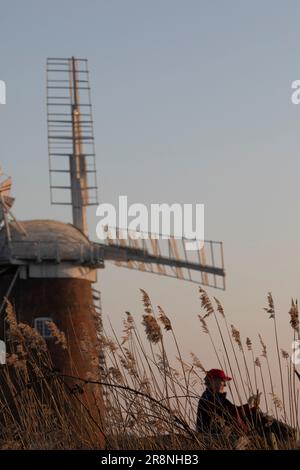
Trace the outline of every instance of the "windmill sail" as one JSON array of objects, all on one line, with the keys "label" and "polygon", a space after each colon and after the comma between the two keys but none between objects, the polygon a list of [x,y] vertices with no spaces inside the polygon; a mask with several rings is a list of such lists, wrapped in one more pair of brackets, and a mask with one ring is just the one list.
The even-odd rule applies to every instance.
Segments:
[{"label": "windmill sail", "polygon": [[148,234],[148,236],[142,238],[140,233],[109,228],[103,253],[105,260],[112,261],[118,266],[166,276],[197,283],[202,285],[221,289],[225,289],[225,275],[222,242],[206,240],[200,249],[189,251],[186,247],[187,240],[171,237],[164,239],[159,238],[154,234]]},{"label": "windmill sail", "polygon": [[4,214],[7,213],[12,206],[14,202],[14,197],[13,199],[10,195],[10,191],[12,186],[12,178],[8,176],[0,185],[0,220],[4,219]]},{"label": "windmill sail", "polygon": [[[71,205],[72,209],[73,224],[88,237],[88,229],[86,215],[86,206],[98,204],[92,110],[87,59],[70,58],[48,58],[47,63],[47,102],[48,138],[51,202],[55,204]],[[205,241],[204,246],[195,251],[187,251],[186,240],[170,237],[167,241],[150,234],[145,238],[140,238],[137,234],[129,233],[127,237],[123,237],[120,230],[116,229],[117,235],[113,237],[109,235],[104,243],[96,243],[90,242],[88,247],[76,247],[70,254],[70,249],[57,242],[51,251],[48,246],[46,252],[52,251],[58,260],[67,259],[75,263],[82,263],[95,269],[104,267],[104,260],[112,261],[118,266],[199,283],[208,286],[225,289],[225,278],[222,242]],[[44,247],[40,243],[29,250],[26,256],[43,258]]]},{"label": "windmill sail", "polygon": [[86,206],[98,204],[97,195],[97,188],[93,123],[88,70],[86,59],[78,59],[73,57],[68,59],[52,58],[47,59],[47,106],[48,140],[51,204],[72,205],[73,224],[88,236],[88,230],[86,216]]},{"label": "windmill sail", "polygon": [[[11,237],[9,225],[9,220],[8,216],[16,222],[16,227],[25,235],[27,234],[21,224],[17,222],[11,210],[15,200],[14,198],[10,196],[10,193],[12,185],[12,178],[8,177],[0,183],[0,231],[5,225],[8,240],[11,241]],[[0,178],[4,175],[1,169],[0,174]]]}]

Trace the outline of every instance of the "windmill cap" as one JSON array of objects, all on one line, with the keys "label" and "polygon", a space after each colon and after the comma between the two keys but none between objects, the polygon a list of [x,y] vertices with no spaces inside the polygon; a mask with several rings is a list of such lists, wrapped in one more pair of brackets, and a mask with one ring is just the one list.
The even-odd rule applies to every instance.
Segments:
[{"label": "windmill cap", "polygon": [[219,378],[225,381],[229,381],[233,379],[232,378],[226,375],[223,370],[217,369],[212,369],[207,372],[207,378]]}]

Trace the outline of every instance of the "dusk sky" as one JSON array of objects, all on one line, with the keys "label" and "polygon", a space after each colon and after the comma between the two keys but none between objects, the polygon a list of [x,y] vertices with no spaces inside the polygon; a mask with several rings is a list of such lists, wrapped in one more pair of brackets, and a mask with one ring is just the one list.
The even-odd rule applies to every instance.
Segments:
[{"label": "dusk sky", "polygon": [[[224,250],[227,288],[225,292],[207,289],[208,293],[221,299],[231,322],[240,329],[243,337],[249,336],[257,343],[257,331],[261,332],[268,344],[272,337],[271,325],[263,309],[268,291],[272,291],[278,313],[279,332],[282,347],[291,351],[291,338],[288,313],[291,297],[298,297],[300,292],[300,193],[299,188],[300,160],[300,107],[291,103],[291,82],[300,78],[300,2],[262,1],[147,0],[74,1],[0,0],[0,77],[7,85],[7,105],[0,105],[0,163],[6,173],[13,177],[14,213],[18,219],[48,218],[72,222],[69,209],[50,205],[46,121],[46,57],[83,57],[88,59],[91,80],[100,202],[117,203],[119,195],[127,195],[129,203],[205,203],[205,238],[224,241]],[[139,323],[142,312],[139,288],[146,289],[155,305],[161,304],[173,322],[183,354],[194,351],[208,368],[215,366],[214,356],[206,346],[197,317],[200,307],[196,285],[113,267],[108,266],[99,276],[104,316],[108,316],[117,330],[121,328],[124,311],[131,311]],[[95,239],[96,207],[89,210],[90,237]]]}]

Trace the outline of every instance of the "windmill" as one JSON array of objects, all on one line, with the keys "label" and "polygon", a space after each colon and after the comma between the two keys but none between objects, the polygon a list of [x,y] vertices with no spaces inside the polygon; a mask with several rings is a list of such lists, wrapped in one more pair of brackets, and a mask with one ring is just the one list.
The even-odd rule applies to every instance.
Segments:
[{"label": "windmill", "polygon": [[[37,328],[47,341],[54,362],[61,371],[85,378],[99,375],[98,359],[101,348],[99,341],[99,306],[96,301],[100,299],[100,293],[92,287],[97,280],[97,270],[105,267],[105,263],[110,261],[119,266],[190,281],[217,288],[225,288],[224,280],[225,276],[221,242],[206,241],[202,249],[191,253],[186,250],[185,240],[172,238],[162,240],[150,234],[147,238],[137,238],[128,231],[126,239],[122,230],[117,228],[109,229],[106,240],[98,244],[88,238],[87,207],[98,204],[92,110],[87,59],[71,58],[52,58],[47,60],[47,116],[51,203],[70,206],[72,210],[72,224],[49,220],[37,220],[17,221],[10,210],[14,200],[10,197],[11,179],[7,177],[0,185],[0,298],[9,297],[14,305],[19,319]],[[69,354],[56,345],[47,326],[47,321],[53,321],[66,334]],[[91,399],[87,390],[85,399]]]}]

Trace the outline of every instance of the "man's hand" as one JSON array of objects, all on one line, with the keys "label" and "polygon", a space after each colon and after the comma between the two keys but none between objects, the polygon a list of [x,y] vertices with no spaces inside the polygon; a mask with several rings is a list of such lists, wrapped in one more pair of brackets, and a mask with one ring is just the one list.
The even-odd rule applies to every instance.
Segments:
[{"label": "man's hand", "polygon": [[248,400],[248,404],[250,408],[254,408],[252,407],[258,408],[260,403],[261,391],[260,394],[258,390],[257,389],[257,394],[255,395],[250,396]]}]

